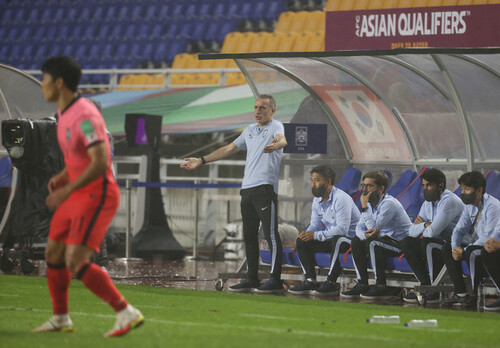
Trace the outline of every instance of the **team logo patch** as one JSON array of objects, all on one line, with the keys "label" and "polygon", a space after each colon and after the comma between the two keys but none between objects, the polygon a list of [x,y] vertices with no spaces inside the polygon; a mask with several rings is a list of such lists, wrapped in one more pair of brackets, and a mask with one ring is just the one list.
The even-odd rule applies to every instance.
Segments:
[{"label": "team logo patch", "polygon": [[263,136],[263,137],[267,137],[266,136],[268,132],[267,128],[265,131],[264,129]]},{"label": "team logo patch", "polygon": [[253,134],[252,133],[248,133],[250,134],[248,135],[251,140],[253,138]]},{"label": "team logo patch", "polygon": [[81,123],[80,126],[85,137],[88,143],[90,143],[98,139],[98,137],[92,124],[90,120],[86,120]]}]

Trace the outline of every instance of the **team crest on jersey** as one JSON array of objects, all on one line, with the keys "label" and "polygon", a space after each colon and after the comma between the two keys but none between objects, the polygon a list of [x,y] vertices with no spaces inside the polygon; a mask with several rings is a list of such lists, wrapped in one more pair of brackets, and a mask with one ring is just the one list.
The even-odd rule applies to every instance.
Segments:
[{"label": "team crest on jersey", "polygon": [[268,132],[267,128],[265,131],[264,129],[263,136],[263,137],[267,137],[266,136]]},{"label": "team crest on jersey", "polygon": [[334,219],[334,212],[335,211],[331,210],[331,218]]},{"label": "team crest on jersey", "polygon": [[253,138],[253,134],[251,133],[248,134],[248,135],[251,140]]},{"label": "team crest on jersey", "polygon": [[70,130],[68,127],[66,130],[66,137],[69,142],[71,136],[70,131]]},{"label": "team crest on jersey", "polygon": [[93,126],[90,120],[86,120],[81,123],[80,126],[85,137],[88,143],[91,143],[98,139],[97,135]]}]

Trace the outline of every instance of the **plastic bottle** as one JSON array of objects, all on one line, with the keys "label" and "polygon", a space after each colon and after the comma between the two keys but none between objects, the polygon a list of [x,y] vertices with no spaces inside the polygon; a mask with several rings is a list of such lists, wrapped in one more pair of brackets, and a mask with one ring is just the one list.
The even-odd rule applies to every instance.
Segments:
[{"label": "plastic bottle", "polygon": [[340,292],[343,293],[347,291],[348,280],[344,272],[342,272],[340,278]]},{"label": "plastic bottle", "polygon": [[371,316],[373,317],[369,318],[366,319],[367,323],[391,323],[398,324],[400,323],[400,319],[399,316]]},{"label": "plastic bottle", "polygon": [[478,285],[477,294],[477,311],[480,312],[484,312],[485,298],[484,286],[482,281],[480,281]]},{"label": "plastic bottle", "polygon": [[435,319],[430,319],[428,320],[412,320],[407,323],[404,324],[405,327],[437,327],[438,325],[437,320]]}]

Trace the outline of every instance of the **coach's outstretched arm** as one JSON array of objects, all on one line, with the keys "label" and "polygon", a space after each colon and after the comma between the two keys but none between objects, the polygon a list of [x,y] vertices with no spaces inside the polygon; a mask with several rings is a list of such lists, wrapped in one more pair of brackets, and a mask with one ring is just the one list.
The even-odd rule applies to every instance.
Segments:
[{"label": "coach's outstretched arm", "polygon": [[192,170],[198,167],[203,164],[217,161],[228,157],[236,153],[241,150],[233,143],[232,143],[218,149],[207,155],[200,158],[191,157],[183,159],[187,162],[181,164],[180,167],[185,169]]}]

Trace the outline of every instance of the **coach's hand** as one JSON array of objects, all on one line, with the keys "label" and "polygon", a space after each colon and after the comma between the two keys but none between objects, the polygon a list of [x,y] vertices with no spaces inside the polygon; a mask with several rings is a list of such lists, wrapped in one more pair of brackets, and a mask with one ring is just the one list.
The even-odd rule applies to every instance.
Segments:
[{"label": "coach's hand", "polygon": [[314,232],[308,231],[303,231],[299,234],[299,238],[303,241],[306,242],[314,240]]},{"label": "coach's hand", "polygon": [[191,157],[189,158],[185,158],[183,159],[187,162],[181,164],[180,167],[185,169],[192,170],[198,167],[202,164],[202,162],[201,158],[197,158]]}]

